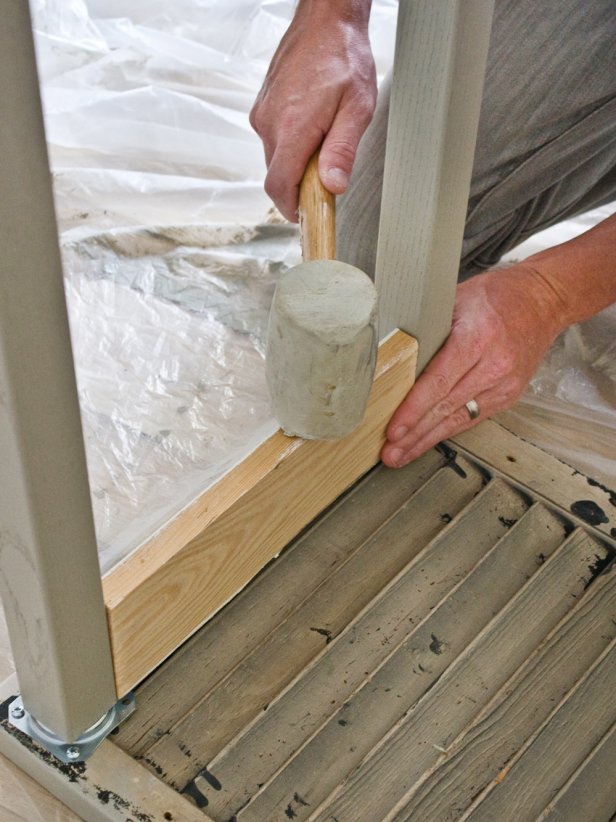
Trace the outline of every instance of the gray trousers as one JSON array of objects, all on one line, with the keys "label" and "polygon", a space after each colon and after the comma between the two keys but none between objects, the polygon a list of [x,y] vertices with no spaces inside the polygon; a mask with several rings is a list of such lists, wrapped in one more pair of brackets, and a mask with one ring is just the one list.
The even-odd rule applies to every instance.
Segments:
[{"label": "gray trousers", "polygon": [[[478,133],[460,268],[460,280],[496,264],[503,254],[534,233],[564,219],[616,199],[616,0],[497,0]],[[390,90],[390,78],[381,89],[373,121],[361,141],[349,189],[338,207],[338,257],[374,275]]]}]

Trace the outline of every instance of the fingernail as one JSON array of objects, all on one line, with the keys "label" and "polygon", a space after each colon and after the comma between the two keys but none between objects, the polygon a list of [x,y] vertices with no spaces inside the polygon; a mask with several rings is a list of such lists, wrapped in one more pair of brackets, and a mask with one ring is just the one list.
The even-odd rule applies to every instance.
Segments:
[{"label": "fingernail", "polygon": [[403,449],[394,449],[389,452],[389,456],[390,460],[397,465],[399,464],[403,457]]},{"label": "fingernail", "polygon": [[400,426],[395,429],[393,433],[389,438],[390,442],[397,442],[403,438],[408,432],[408,427],[404,426]]},{"label": "fingernail", "polygon": [[346,189],[349,179],[349,174],[342,169],[334,167],[327,169],[326,175],[329,183],[337,188]]}]

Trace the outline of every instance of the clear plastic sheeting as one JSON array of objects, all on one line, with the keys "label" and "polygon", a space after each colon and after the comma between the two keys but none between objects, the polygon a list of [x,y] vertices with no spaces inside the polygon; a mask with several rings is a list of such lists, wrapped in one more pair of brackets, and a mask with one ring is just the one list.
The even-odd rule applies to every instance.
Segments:
[{"label": "clear plastic sheeting", "polygon": [[[498,415],[497,419],[509,429],[549,451],[571,465],[612,488],[616,488],[616,303],[585,322],[571,326],[556,341],[545,358],[522,399],[511,409]],[[507,255],[511,259],[521,259],[544,248],[564,242],[583,232],[616,211],[616,204],[611,204],[563,222],[534,236]]]},{"label": "clear plastic sheeting", "polygon": [[97,234],[85,241],[67,244],[64,249],[69,304],[76,357],[90,477],[101,557],[105,566],[138,543],[232,465],[254,445],[277,428],[270,416],[263,366],[263,339],[275,276],[297,255],[295,231],[284,226],[265,225],[252,228],[190,227]]},{"label": "clear plastic sheeting", "polygon": [[[103,572],[116,564],[277,428],[271,416],[264,377],[264,329],[275,282],[281,271],[300,260],[296,228],[281,221],[261,188],[265,170],[260,142],[250,128],[247,116],[274,50],[292,16],[296,2],[288,0],[31,0],[61,241],[94,513]],[[380,75],[391,65],[396,8],[395,0],[376,0],[371,32]]]}]

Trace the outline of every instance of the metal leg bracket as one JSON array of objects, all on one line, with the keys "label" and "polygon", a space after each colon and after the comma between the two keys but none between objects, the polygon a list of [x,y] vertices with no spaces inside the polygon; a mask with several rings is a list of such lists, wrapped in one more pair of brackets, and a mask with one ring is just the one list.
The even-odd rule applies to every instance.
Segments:
[{"label": "metal leg bracket", "polygon": [[52,754],[62,762],[67,764],[85,761],[114,729],[135,710],[135,696],[131,693],[119,701],[76,740],[68,742],[63,740],[39,722],[24,707],[21,696],[18,696],[8,704],[8,722]]}]

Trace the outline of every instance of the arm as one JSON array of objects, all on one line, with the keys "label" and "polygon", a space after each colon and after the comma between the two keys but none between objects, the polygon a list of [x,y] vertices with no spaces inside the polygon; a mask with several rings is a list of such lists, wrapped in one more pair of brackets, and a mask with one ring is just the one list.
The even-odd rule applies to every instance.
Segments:
[{"label": "arm", "polygon": [[319,165],[319,174],[325,187],[336,195],[345,192],[359,141],[372,116],[376,100],[376,74],[368,37],[368,26],[371,0],[300,0],[294,19],[277,49],[250,115],[251,124],[263,141],[268,171],[264,188],[287,219],[297,222],[297,204],[299,183],[309,159],[322,143]]},{"label": "arm", "polygon": [[[479,275],[458,286],[452,328],[449,338],[427,367],[392,418],[387,430],[388,441],[382,452],[383,461],[392,468],[405,465],[439,442],[510,406],[519,398],[552,342],[567,326],[586,319],[616,301],[616,214],[571,241],[543,251],[512,267]],[[464,404],[473,398],[477,400],[482,414],[472,423]]]}]

